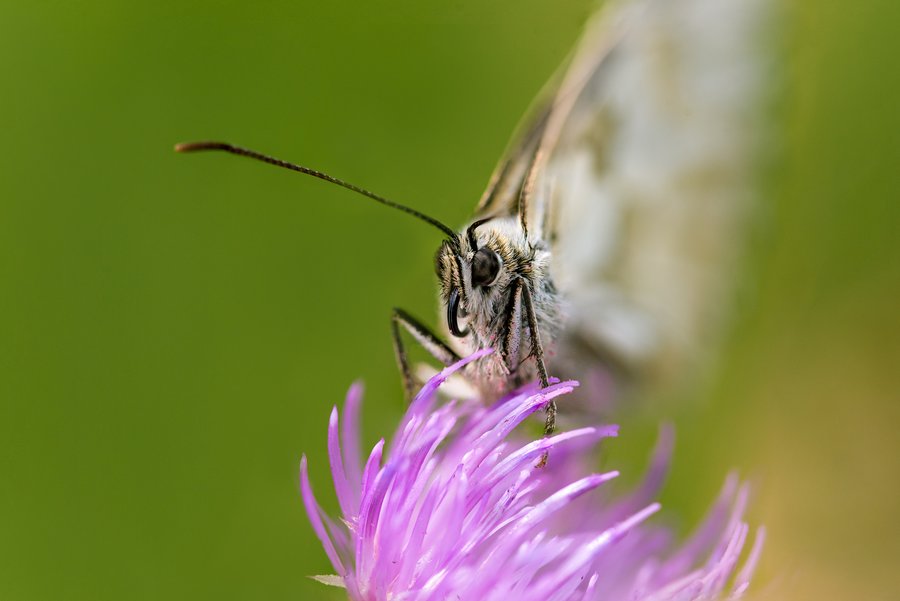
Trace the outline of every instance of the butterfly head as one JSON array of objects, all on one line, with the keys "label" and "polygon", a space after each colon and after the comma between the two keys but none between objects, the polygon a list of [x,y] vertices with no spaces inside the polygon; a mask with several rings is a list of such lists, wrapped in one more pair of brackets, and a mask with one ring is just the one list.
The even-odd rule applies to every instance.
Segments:
[{"label": "butterfly head", "polygon": [[473,334],[484,344],[490,344],[491,332],[499,314],[505,311],[507,292],[513,280],[520,277],[529,278],[533,273],[534,250],[528,243],[514,219],[498,218],[474,220],[457,238],[445,240],[436,254],[436,272],[440,283],[441,299],[446,310],[447,327],[453,336],[465,338]]}]

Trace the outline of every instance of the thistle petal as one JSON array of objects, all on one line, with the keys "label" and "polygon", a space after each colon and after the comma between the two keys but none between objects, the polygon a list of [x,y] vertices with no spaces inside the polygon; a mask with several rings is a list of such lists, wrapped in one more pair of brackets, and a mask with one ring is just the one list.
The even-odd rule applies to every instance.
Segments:
[{"label": "thistle petal", "polygon": [[[306,457],[301,460],[301,492],[309,519],[338,575],[326,583],[344,585],[351,601],[427,601],[456,599],[548,601],[663,600],[739,599],[746,591],[762,548],[764,533],[761,529],[742,567],[738,564],[750,531],[743,518],[749,492],[731,475],[708,517],[686,543],[679,548],[670,532],[650,519],[661,507],[652,500],[667,475],[672,449],[672,429],[663,427],[646,479],[632,493],[617,496],[597,491],[619,472],[590,473],[588,457],[600,440],[618,435],[617,426],[595,425],[528,441],[515,428],[553,399],[562,400],[578,383],[561,381],[543,390],[529,384],[487,408],[476,403],[441,402],[437,394],[443,380],[488,352],[480,352],[444,369],[422,388],[404,416],[386,452],[384,439],[374,446],[364,466],[360,466],[358,446],[360,386],[352,387],[343,414],[333,409],[328,426],[328,456],[343,520],[334,523],[319,508],[309,483]],[[549,450],[554,463],[545,469],[535,468],[535,460]]]}]

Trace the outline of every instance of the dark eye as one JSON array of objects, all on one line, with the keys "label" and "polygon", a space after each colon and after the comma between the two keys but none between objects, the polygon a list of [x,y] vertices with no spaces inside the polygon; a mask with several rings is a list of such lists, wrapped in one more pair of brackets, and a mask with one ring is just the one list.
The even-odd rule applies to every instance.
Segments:
[{"label": "dark eye", "polygon": [[452,334],[457,337],[463,337],[467,335],[468,331],[466,330],[460,330],[458,322],[459,304],[460,298],[459,289],[455,287],[451,291],[448,301],[447,310],[447,323]]},{"label": "dark eye", "polygon": [[495,282],[499,273],[501,265],[501,260],[497,253],[483,246],[476,252],[472,261],[471,272],[472,286],[489,286]]}]

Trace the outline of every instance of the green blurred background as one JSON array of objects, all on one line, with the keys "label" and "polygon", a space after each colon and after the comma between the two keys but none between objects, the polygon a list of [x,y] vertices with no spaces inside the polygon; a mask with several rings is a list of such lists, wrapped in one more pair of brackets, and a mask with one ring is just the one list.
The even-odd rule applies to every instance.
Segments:
[{"label": "green blurred background", "polygon": [[[440,238],[435,231],[319,182],[224,156],[179,156],[170,151],[175,141],[221,137],[324,169],[460,225],[467,218],[520,115],[572,45],[591,10],[590,0],[399,2],[4,2],[0,15],[0,599],[308,599],[334,596],[305,576],[330,571],[301,509],[296,476],[300,454],[308,452],[315,485],[330,505],[324,447],[328,411],[357,377],[367,384],[366,443],[389,431],[403,409],[389,339],[389,310],[397,304],[435,322],[432,255]],[[750,290],[721,369],[701,400],[678,411],[675,469],[663,499],[681,531],[697,521],[732,466],[752,478],[757,492],[752,518],[770,528],[760,583],[787,599],[900,599],[900,401],[898,193],[900,189],[900,4],[892,0],[846,3],[799,0],[783,5],[784,24],[772,42],[779,51],[782,85],[771,110],[782,150],[763,181],[768,216],[744,276]],[[622,437],[618,463],[635,474],[652,440],[652,425]]]}]

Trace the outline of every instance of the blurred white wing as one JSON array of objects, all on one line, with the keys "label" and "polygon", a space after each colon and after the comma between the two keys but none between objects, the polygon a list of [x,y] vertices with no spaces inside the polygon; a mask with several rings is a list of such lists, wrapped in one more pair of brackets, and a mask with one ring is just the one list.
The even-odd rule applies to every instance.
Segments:
[{"label": "blurred white wing", "polygon": [[568,302],[566,328],[558,348],[561,363],[598,354],[625,371],[668,381],[670,376],[685,373],[714,347],[730,307],[734,273],[752,199],[751,172],[759,140],[757,115],[761,104],[765,63],[759,43],[769,8],[767,0],[646,0],[610,5],[589,27],[558,92],[541,144],[550,151],[537,187],[539,195],[528,224],[548,220],[543,234],[553,243],[555,283]]}]

